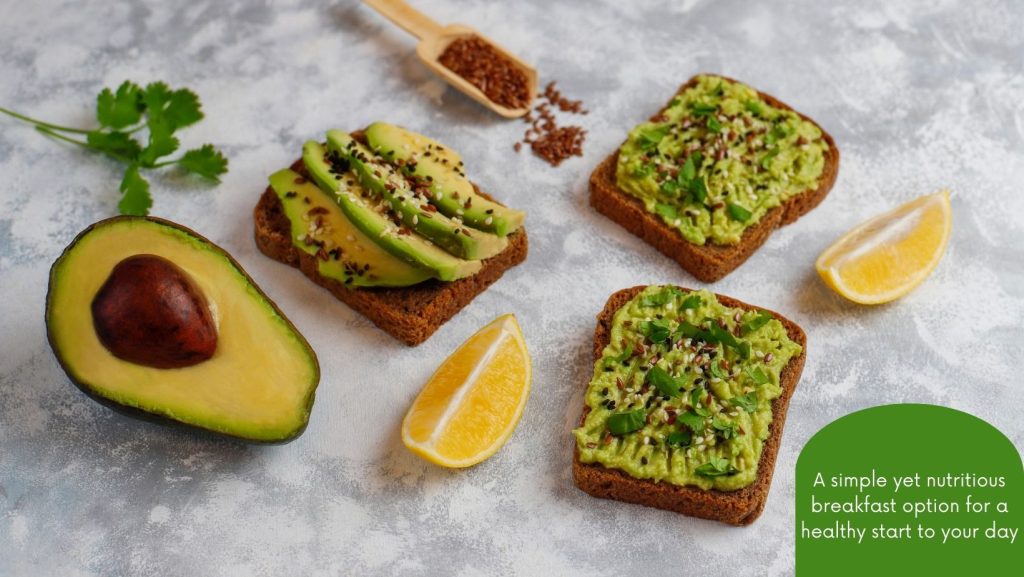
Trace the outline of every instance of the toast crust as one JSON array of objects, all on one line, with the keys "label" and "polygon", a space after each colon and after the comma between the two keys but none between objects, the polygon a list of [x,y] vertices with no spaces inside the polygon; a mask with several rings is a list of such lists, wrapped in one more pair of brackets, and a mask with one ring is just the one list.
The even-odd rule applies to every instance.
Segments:
[{"label": "toast crust", "polygon": [[[840,154],[832,136],[813,120],[772,96],[758,91],[759,96],[774,107],[792,111],[819,128],[829,148],[825,155],[825,163],[817,188],[800,193],[788,199],[779,206],[767,212],[758,223],[746,229],[736,245],[718,245],[708,242],[704,245],[691,244],[676,230],[668,226],[657,216],[646,211],[642,202],[619,188],[615,175],[619,151],[618,149],[598,165],[590,176],[590,204],[598,211],[675,261],[696,278],[704,282],[714,282],[724,277],[743,263],[763,244],[775,229],[792,223],[821,203],[834,185],[839,170]],[[695,85],[699,76],[714,76],[732,82],[738,81],[719,75],[696,75],[677,90],[676,95]],[[665,110],[666,106],[650,118],[655,118]]]},{"label": "toast crust", "polygon": [[[575,484],[583,491],[595,497],[618,500],[672,511],[692,516],[739,526],[751,524],[763,512],[770,486],[790,400],[799,381],[806,357],[806,335],[797,324],[773,311],[753,306],[730,297],[716,294],[716,298],[725,306],[742,308],[748,310],[766,310],[782,323],[791,339],[801,345],[804,350],[784,367],[780,375],[782,395],[772,401],[772,419],[769,436],[763,446],[756,479],[751,485],[735,491],[704,490],[696,487],[674,485],[635,478],[620,470],[605,467],[597,463],[587,464],[581,462],[578,447],[574,444],[572,471]],[[647,287],[637,286],[612,293],[598,317],[595,331],[593,355],[595,362],[601,358],[602,351],[609,344],[612,322],[615,312]],[[585,403],[578,427],[582,425],[590,409]]]},{"label": "toast crust", "polygon": [[[269,186],[264,192],[254,210],[256,244],[262,253],[271,258],[299,269],[309,278],[332,293],[337,298],[364,316],[388,334],[410,346],[418,345],[431,336],[435,331],[498,279],[510,268],[523,262],[528,254],[528,240],[524,227],[508,235],[509,244],[502,252],[483,261],[481,270],[472,276],[449,282],[433,279],[408,287],[373,287],[347,288],[342,282],[319,275],[317,257],[296,249],[291,240],[291,225],[276,194]],[[290,167],[308,179],[308,173],[301,158]],[[474,185],[478,194],[492,200],[489,196]]]}]

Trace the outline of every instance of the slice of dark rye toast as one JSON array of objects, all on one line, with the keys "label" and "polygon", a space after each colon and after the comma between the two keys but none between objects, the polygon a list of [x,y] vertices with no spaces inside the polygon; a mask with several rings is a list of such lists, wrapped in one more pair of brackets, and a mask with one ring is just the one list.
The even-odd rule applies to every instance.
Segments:
[{"label": "slice of dark rye toast", "polygon": [[[592,496],[649,506],[739,526],[751,524],[763,512],[770,486],[790,400],[800,378],[806,356],[806,335],[798,325],[775,312],[753,306],[729,297],[716,294],[718,301],[725,306],[753,310],[764,310],[772,314],[785,328],[790,338],[804,349],[784,367],[780,375],[781,395],[772,401],[772,418],[768,440],[764,442],[756,479],[753,484],[735,491],[705,490],[697,487],[676,485],[635,478],[620,470],[581,462],[578,448],[574,444],[573,475],[576,486]],[[609,343],[614,313],[647,287],[638,286],[621,290],[611,295],[597,318],[594,341],[594,361],[600,359],[604,349]],[[579,423],[581,427],[590,409],[585,403]]]},{"label": "slice of dark rye toast", "polygon": [[[299,250],[292,243],[290,223],[275,192],[269,186],[261,197],[254,211],[256,245],[263,253],[273,259],[300,269],[307,277],[328,290],[337,298],[366,317],[381,329],[410,346],[418,345],[427,339],[441,326],[503,275],[510,268],[523,262],[528,253],[528,240],[524,227],[508,235],[509,244],[502,252],[483,261],[481,270],[474,275],[454,281],[446,282],[434,279],[408,287],[374,287],[348,288],[338,281],[319,275],[316,257]],[[305,177],[310,177],[301,158],[290,167]],[[474,184],[477,193],[490,200],[495,200],[483,192]]]},{"label": "slice of dark rye toast", "polygon": [[[825,164],[816,189],[805,191],[790,198],[764,215],[760,221],[745,230],[739,242],[733,245],[715,245],[709,241],[704,245],[693,244],[685,239],[679,231],[668,226],[657,216],[646,211],[642,201],[621,190],[617,185],[616,172],[618,149],[598,165],[590,177],[590,204],[598,211],[675,261],[696,278],[704,282],[713,282],[722,278],[746,261],[767,239],[775,229],[794,222],[814,208],[825,198],[835,182],[839,170],[840,154],[832,136],[811,119],[770,95],[757,91],[761,98],[774,107],[793,111],[819,128],[829,148],[825,156]],[[722,75],[696,75],[678,89],[676,95],[695,85],[699,76],[715,76],[733,82],[737,81]],[[667,106],[651,117],[652,121],[665,110]]]}]

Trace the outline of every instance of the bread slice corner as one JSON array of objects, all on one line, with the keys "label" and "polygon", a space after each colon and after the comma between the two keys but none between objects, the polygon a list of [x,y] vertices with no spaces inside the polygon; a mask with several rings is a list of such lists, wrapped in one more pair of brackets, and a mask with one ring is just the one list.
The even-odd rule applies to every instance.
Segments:
[{"label": "bread slice corner", "polygon": [[[696,278],[704,282],[715,282],[737,268],[762,246],[775,229],[792,223],[821,203],[832,188],[838,174],[840,155],[832,136],[813,120],[770,95],[759,91],[760,97],[774,107],[793,111],[819,128],[829,147],[825,160],[825,165],[817,187],[793,196],[781,205],[767,212],[760,221],[745,230],[739,242],[733,245],[716,245],[708,242],[704,245],[697,245],[688,241],[676,230],[668,226],[657,216],[646,211],[641,201],[622,190],[617,185],[616,172],[619,150],[615,151],[595,168],[589,180],[591,206],[677,263]],[[672,98],[695,85],[699,76],[716,76],[731,82],[738,82],[725,76],[704,74],[695,76],[681,86]],[[652,119],[667,108],[667,104]]]},{"label": "bread slice corner", "polygon": [[[730,297],[716,294],[716,298],[725,306],[753,310],[766,310],[782,323],[789,337],[803,348],[801,354],[791,359],[780,374],[782,394],[772,402],[772,419],[769,436],[763,446],[756,479],[751,485],[734,491],[705,490],[697,487],[673,485],[668,483],[635,478],[620,470],[581,462],[578,447],[574,446],[572,471],[575,484],[583,491],[595,497],[648,506],[738,526],[748,525],[758,518],[764,510],[774,470],[790,400],[799,381],[806,357],[806,334],[797,324],[773,311],[756,307]],[[610,341],[612,322],[615,312],[647,287],[637,286],[612,293],[598,317],[594,340],[594,362],[600,359],[603,351]],[[579,422],[581,427],[590,410],[585,404]]]}]

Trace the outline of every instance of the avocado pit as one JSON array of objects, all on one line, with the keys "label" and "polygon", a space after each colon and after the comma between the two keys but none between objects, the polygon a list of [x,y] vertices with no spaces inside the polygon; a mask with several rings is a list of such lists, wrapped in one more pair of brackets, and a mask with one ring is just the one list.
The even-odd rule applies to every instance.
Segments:
[{"label": "avocado pit", "polygon": [[111,354],[123,360],[154,368],[181,368],[195,365],[212,358],[217,348],[217,330],[206,299],[198,287],[184,270],[165,258],[149,254],[129,256],[115,266],[91,303],[93,323],[98,338]]}]

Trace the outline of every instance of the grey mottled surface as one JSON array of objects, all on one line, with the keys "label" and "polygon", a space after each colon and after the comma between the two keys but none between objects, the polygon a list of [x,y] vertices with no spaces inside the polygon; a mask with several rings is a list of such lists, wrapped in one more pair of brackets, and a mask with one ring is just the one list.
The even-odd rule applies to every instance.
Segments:
[{"label": "grey mottled surface", "polygon": [[[414,59],[412,39],[355,2],[4,2],[0,7],[0,104],[55,122],[89,124],[95,92],[127,78],[191,86],[201,95],[208,118],[184,134],[185,145],[218,142],[231,156],[231,172],[216,189],[168,176],[154,178],[155,213],[191,226],[232,252],[304,332],[320,355],[324,373],[310,427],[302,438],[284,447],[244,447],[125,419],[88,400],[65,379],[46,345],[42,319],[47,270],[78,230],[115,212],[120,166],[42,138],[25,126],[0,118],[0,552],[0,575],[456,575],[791,574],[793,559],[793,468],[800,446],[825,423],[861,407],[904,401],[944,404],[975,414],[1002,429],[1020,448],[1024,435],[1020,369],[1024,362],[1024,106],[1024,9],[1019,2],[711,2],[548,2],[420,1],[415,4],[445,22],[463,22],[487,31],[588,105],[586,156],[554,169],[511,147],[524,125],[500,120],[436,80]],[[737,529],[634,506],[592,499],[574,488],[570,478],[571,435],[588,376],[593,318],[610,292],[638,283],[667,282],[701,286],[669,261],[587,207],[586,176],[634,124],[659,107],[682,81],[698,71],[720,72],[747,81],[808,113],[835,135],[844,156],[832,196],[799,223],[776,233],[752,260],[713,289],[783,312],[804,326],[809,336],[808,363],[793,402],[767,511],[751,528]],[[418,349],[401,346],[291,269],[265,258],[254,247],[250,212],[270,172],[292,161],[303,141],[333,127],[354,128],[382,118],[434,135],[463,153],[472,176],[501,199],[529,211],[531,256]],[[408,453],[397,438],[401,416],[438,361],[481,325],[505,311],[518,315],[534,357],[534,389],[522,422],[506,447],[483,465],[464,471],[439,470]],[[943,187],[952,189],[955,220],[949,251],[932,277],[912,295],[892,305],[869,309],[846,303],[819,283],[811,264],[818,253],[849,226],[901,202]]]}]

